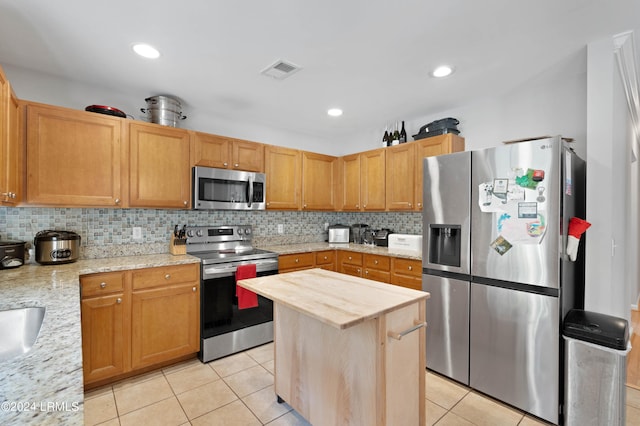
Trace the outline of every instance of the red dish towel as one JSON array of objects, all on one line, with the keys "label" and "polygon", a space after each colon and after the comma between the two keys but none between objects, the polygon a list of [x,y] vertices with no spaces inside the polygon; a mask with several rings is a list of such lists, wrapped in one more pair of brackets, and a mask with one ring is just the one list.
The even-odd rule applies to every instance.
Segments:
[{"label": "red dish towel", "polygon": [[[238,300],[238,309],[243,309],[258,307],[258,299],[256,293],[255,293],[236,284],[236,293]],[[248,264],[246,265],[238,265],[236,272],[236,283],[240,280],[256,277],[256,264]]]}]

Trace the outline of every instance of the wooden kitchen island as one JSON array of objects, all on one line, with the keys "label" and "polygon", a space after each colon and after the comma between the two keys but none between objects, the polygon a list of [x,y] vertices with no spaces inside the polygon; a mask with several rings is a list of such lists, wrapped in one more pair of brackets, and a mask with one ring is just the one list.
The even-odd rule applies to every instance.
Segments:
[{"label": "wooden kitchen island", "polygon": [[312,269],[239,281],[239,285],[272,300],[274,304],[275,393],[315,426],[330,425],[425,425],[425,312],[428,293],[320,269]]}]

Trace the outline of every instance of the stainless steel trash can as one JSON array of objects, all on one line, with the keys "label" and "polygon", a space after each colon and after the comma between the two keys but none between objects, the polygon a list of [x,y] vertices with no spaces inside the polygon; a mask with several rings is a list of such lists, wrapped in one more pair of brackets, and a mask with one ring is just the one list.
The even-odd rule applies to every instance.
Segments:
[{"label": "stainless steel trash can", "polygon": [[625,425],[626,395],[626,359],[628,352],[628,322],[624,319],[597,313],[574,309],[570,311],[564,319],[563,334],[565,345],[564,368],[564,424],[568,426],[603,425]]}]

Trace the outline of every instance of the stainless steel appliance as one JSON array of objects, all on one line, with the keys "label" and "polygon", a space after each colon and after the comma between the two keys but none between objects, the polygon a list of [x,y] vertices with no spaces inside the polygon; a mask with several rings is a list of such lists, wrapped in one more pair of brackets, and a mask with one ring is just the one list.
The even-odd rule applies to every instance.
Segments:
[{"label": "stainless steel appliance", "polygon": [[337,224],[329,226],[328,235],[328,243],[349,243],[350,239],[350,230],[349,226]]},{"label": "stainless steel appliance", "polygon": [[258,307],[239,309],[236,293],[236,283],[235,274],[239,265],[256,264],[256,276],[274,275],[278,273],[278,253],[252,248],[252,227],[248,225],[237,226],[186,227],[187,253],[199,257],[201,261],[201,345],[199,356],[201,361],[206,362],[257,346],[273,340],[273,304],[270,300],[258,295]]},{"label": "stainless steel appliance", "polygon": [[374,245],[384,247],[388,247],[388,237],[394,232],[389,229],[384,228],[379,230],[376,230],[373,236],[373,241]]},{"label": "stainless steel appliance", "polygon": [[429,201],[423,211],[423,289],[431,293],[427,308],[427,367],[468,385],[473,388],[553,423],[559,423],[562,400],[562,351],[560,325],[569,309],[582,307],[584,298],[584,250],[580,251],[576,262],[571,262],[566,252],[568,222],[572,216],[585,217],[586,165],[559,136],[547,139],[511,144],[490,149],[424,158],[424,198]]},{"label": "stainless steel appliance", "polygon": [[4,269],[15,268],[23,265],[25,261],[25,248],[26,242],[14,240],[8,240],[4,241],[0,241],[0,269]]},{"label": "stainless steel appliance", "polygon": [[44,230],[38,232],[34,238],[35,256],[36,262],[45,265],[68,263],[75,262],[79,257],[80,252],[81,236],[75,232],[54,230]]},{"label": "stainless steel appliance", "polygon": [[264,173],[259,173],[235,170],[220,169],[207,167],[193,167],[193,195],[192,204],[194,209],[225,210],[264,210],[266,206],[266,177]]},{"label": "stainless steel appliance", "polygon": [[358,244],[364,244],[364,236],[366,231],[370,227],[366,224],[353,224],[350,228],[350,234],[349,241]]}]

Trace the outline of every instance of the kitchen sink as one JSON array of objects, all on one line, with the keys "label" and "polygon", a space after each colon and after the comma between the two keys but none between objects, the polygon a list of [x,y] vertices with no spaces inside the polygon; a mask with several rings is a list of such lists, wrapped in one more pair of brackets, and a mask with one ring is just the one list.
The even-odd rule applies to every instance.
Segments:
[{"label": "kitchen sink", "polygon": [[39,333],[45,313],[45,307],[30,307],[0,311],[0,362],[5,361],[28,352],[35,343]]}]

